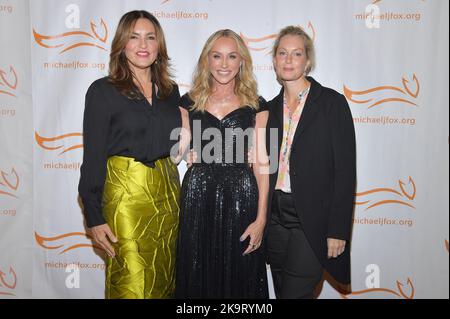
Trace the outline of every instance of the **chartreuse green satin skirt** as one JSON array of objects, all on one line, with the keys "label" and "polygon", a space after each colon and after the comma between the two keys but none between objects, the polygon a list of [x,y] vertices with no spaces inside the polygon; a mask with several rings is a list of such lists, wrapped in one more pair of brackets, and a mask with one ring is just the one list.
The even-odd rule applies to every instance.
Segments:
[{"label": "chartreuse green satin skirt", "polygon": [[155,168],[149,167],[130,158],[118,156],[108,158],[107,165],[107,175],[104,189],[103,202],[103,214],[112,231],[118,239],[117,243],[113,244],[116,254],[115,258],[108,257],[106,271],[106,298],[171,298],[174,292],[175,284],[175,257],[179,215],[179,200],[180,186],[179,175],[176,165],[168,158],[157,160]]}]

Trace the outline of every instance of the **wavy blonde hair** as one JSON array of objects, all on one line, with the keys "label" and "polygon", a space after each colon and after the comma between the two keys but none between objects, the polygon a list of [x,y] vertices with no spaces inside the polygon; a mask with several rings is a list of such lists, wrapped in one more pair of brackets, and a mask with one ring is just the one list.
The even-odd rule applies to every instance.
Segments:
[{"label": "wavy blonde hair", "polygon": [[143,18],[147,19],[154,25],[156,33],[156,37],[158,44],[158,56],[154,63],[150,66],[152,79],[156,84],[158,88],[158,97],[164,99],[168,97],[172,91],[175,83],[171,78],[169,58],[163,30],[158,20],[151,13],[142,10],[140,11],[131,11],[123,15],[120,21],[112,43],[109,67],[109,81],[124,95],[132,99],[145,99],[140,89],[135,85],[134,80],[135,75],[130,67],[125,53],[125,49],[138,19]]},{"label": "wavy blonde hair", "polygon": [[189,92],[189,97],[194,103],[192,109],[199,111],[205,111],[208,99],[212,92],[213,77],[209,69],[209,65],[208,56],[217,40],[223,37],[234,39],[237,45],[238,52],[242,58],[242,64],[238,73],[235,79],[235,92],[243,106],[249,106],[255,109],[259,109],[259,97],[257,91],[257,83],[253,71],[253,65],[250,53],[242,38],[238,34],[231,30],[227,29],[223,29],[216,32],[209,37],[204,46],[199,58],[193,78],[192,88]]}]

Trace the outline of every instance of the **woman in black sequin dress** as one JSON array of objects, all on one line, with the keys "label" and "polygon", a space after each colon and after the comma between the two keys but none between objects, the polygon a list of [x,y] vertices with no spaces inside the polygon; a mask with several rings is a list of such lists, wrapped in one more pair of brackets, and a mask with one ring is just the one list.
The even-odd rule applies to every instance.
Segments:
[{"label": "woman in black sequin dress", "polygon": [[[197,155],[195,161],[186,172],[182,186],[179,235],[177,254],[176,298],[268,298],[267,279],[264,251],[261,247],[266,218],[268,186],[268,176],[263,170],[269,168],[261,163],[268,163],[264,141],[268,112],[264,110],[265,101],[258,97],[256,82],[253,75],[251,57],[242,39],[231,30],[222,30],[213,34],[206,43],[199,59],[191,91],[182,98],[181,106],[187,109],[183,115],[183,123],[189,122],[192,135],[191,146]],[[253,150],[253,165],[249,166],[248,155],[250,144]]]}]

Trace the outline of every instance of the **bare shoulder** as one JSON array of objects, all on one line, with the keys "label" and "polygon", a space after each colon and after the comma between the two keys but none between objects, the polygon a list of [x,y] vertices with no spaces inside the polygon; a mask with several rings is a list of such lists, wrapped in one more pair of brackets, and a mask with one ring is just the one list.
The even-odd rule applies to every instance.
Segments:
[{"label": "bare shoulder", "polygon": [[269,116],[269,112],[266,110],[259,112],[256,115],[256,126],[259,127],[264,127],[267,125],[267,121]]}]

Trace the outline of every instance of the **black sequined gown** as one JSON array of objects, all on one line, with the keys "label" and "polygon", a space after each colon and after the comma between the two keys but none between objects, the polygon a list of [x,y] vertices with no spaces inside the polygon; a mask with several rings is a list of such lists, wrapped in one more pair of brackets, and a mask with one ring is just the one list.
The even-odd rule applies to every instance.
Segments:
[{"label": "black sequined gown", "polygon": [[[249,238],[242,243],[239,239],[249,225],[256,219],[258,206],[258,189],[255,177],[247,162],[248,142],[244,148],[238,146],[239,132],[222,142],[222,154],[214,154],[215,162],[208,164],[203,161],[190,167],[186,173],[182,183],[179,231],[177,255],[176,298],[268,298],[267,277],[264,252],[263,247],[246,256],[242,255],[249,245]],[[224,138],[226,128],[240,128],[245,129],[254,127],[256,111],[249,107],[243,107],[231,112],[221,120],[207,112],[190,112],[191,131],[196,120],[200,121],[202,134],[207,128],[216,128]],[[232,163],[225,163],[225,153],[230,152],[230,148],[234,148]],[[199,149],[203,150],[210,140],[203,140]],[[243,163],[238,157],[244,158]],[[186,106],[186,96],[183,100]]]}]

